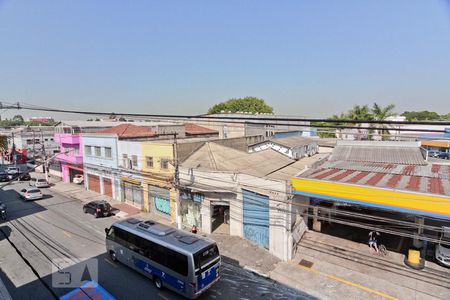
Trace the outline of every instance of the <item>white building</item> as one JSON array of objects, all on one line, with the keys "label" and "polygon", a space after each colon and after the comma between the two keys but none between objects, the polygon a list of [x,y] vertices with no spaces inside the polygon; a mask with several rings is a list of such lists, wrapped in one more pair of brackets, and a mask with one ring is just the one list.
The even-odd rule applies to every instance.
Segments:
[{"label": "white building", "polygon": [[299,206],[293,207],[292,203],[307,204],[307,198],[291,196],[290,178],[301,173],[317,162],[326,157],[326,155],[318,155],[297,161],[271,149],[250,154],[208,142],[200,148],[182,163],[180,167],[180,217],[184,225],[188,226],[197,225],[206,233],[217,232],[243,237],[267,249],[273,254],[285,261],[292,258],[294,243],[298,241],[306,229],[306,224],[300,216]]}]

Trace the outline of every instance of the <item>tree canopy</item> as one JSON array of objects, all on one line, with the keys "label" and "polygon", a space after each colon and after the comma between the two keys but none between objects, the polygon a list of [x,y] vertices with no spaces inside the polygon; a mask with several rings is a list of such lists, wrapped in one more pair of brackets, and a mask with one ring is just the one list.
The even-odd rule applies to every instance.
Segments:
[{"label": "tree canopy", "polygon": [[265,103],[266,102],[262,99],[255,97],[248,96],[243,98],[232,98],[227,101],[216,104],[208,110],[208,114],[217,114],[223,112],[227,113],[229,112],[234,113],[238,112],[261,113],[273,113],[273,108]]},{"label": "tree canopy", "polygon": [[438,113],[434,112],[426,111],[406,111],[401,115],[404,116],[409,121],[418,121],[433,120],[437,120],[446,119],[450,116],[450,112],[449,114],[440,116]]}]

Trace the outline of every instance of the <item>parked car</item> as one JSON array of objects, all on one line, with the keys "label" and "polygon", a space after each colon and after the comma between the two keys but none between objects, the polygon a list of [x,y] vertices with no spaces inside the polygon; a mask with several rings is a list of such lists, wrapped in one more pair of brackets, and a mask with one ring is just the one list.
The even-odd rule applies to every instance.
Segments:
[{"label": "parked car", "polygon": [[6,170],[6,171],[8,175],[8,180],[12,180],[16,178],[17,178],[18,174],[20,173],[20,169],[17,167],[8,167]]},{"label": "parked car", "polygon": [[0,172],[0,182],[2,182],[9,181],[9,178],[7,173],[5,172]]},{"label": "parked car", "polygon": [[41,191],[37,188],[30,188],[26,189],[22,189],[20,194],[21,198],[28,201],[29,200],[35,200],[42,199],[43,197],[43,195]]},{"label": "parked car", "polygon": [[31,175],[30,177],[29,173],[24,173],[19,175],[19,180],[24,181],[29,181],[31,179]]},{"label": "parked car", "polygon": [[448,152],[440,152],[439,154],[439,158],[444,159],[450,159],[450,153]]},{"label": "parked car", "polygon": [[96,218],[109,216],[112,212],[113,208],[112,207],[107,201],[103,200],[95,200],[97,201],[92,201],[88,203],[83,206],[83,212],[85,213],[89,213],[93,214]]},{"label": "parked car", "polygon": [[33,186],[39,188],[44,188],[49,187],[49,184],[46,179],[43,179],[31,178],[29,184],[31,186]]},{"label": "parked car", "polygon": [[84,176],[80,174],[76,174],[73,179],[73,183],[78,184],[83,184],[84,180]]},{"label": "parked car", "polygon": [[[450,243],[450,227],[447,227],[443,226],[442,229],[442,233],[441,231],[439,242],[436,246],[435,251],[435,257],[439,263],[448,267],[450,267],[450,247],[447,243]],[[442,243],[442,242],[443,241],[447,244]]]},{"label": "parked car", "polygon": [[7,167],[6,172],[10,175],[12,175],[20,173],[20,169],[17,167]]}]

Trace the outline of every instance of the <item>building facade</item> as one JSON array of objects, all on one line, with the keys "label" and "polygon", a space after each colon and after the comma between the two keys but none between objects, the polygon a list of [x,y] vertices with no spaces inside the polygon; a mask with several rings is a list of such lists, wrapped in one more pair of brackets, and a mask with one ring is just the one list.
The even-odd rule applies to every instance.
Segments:
[{"label": "building facade", "polygon": [[55,159],[60,162],[61,174],[63,182],[71,182],[76,174],[83,174],[84,171],[83,166],[83,150],[81,146],[81,137],[77,134],[72,134],[56,133],[54,137],[60,148],[60,154],[57,155]]}]

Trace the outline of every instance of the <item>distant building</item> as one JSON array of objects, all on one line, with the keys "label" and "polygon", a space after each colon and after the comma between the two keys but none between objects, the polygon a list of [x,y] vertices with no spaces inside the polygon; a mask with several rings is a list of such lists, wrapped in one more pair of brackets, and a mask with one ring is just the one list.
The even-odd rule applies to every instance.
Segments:
[{"label": "distant building", "polygon": [[28,120],[31,121],[46,123],[49,123],[54,122],[54,119],[50,117],[32,117]]},{"label": "distant building", "polygon": [[250,153],[262,151],[270,148],[290,158],[297,160],[307,156],[311,156],[317,153],[319,149],[317,139],[308,138],[300,136],[287,136],[278,138],[275,137],[265,141],[254,144],[249,146],[249,151]]},{"label": "distant building", "polygon": [[[256,136],[260,135],[268,138],[279,132],[302,131],[304,136],[314,135],[309,127],[310,122],[304,122],[285,120],[290,118],[293,119],[300,117],[293,117],[270,114],[256,114],[241,112],[243,113],[225,113],[209,115],[204,115],[203,118],[190,118],[189,122],[217,131],[219,138],[231,138],[249,136]],[[285,119],[281,121],[273,120],[277,118],[282,118]],[[185,121],[174,121],[182,124]],[[247,118],[247,120],[239,120],[239,118]],[[259,120],[262,118],[267,119],[268,120]]]}]

